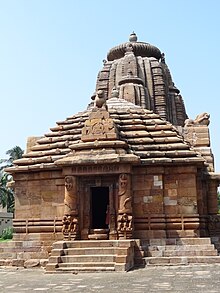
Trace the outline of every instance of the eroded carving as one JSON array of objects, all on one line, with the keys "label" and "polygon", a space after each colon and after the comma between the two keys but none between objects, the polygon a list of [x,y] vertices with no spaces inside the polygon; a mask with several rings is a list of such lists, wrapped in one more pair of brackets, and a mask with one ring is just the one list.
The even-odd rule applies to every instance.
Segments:
[{"label": "eroded carving", "polygon": [[94,109],[91,113],[88,120],[85,121],[85,124],[82,130],[82,141],[90,141],[106,139],[112,139],[117,138],[117,132],[114,124],[113,119],[110,118],[109,114],[106,110],[102,109]]},{"label": "eroded carving", "polygon": [[132,215],[128,215],[127,213],[123,213],[123,214],[118,216],[118,221],[117,219],[118,225],[118,232],[119,238],[123,238],[127,239],[132,237]]},{"label": "eroded carving", "polygon": [[64,209],[64,214],[62,222],[63,225],[62,230],[65,239],[72,240],[73,240],[77,239],[78,231],[78,221],[77,200],[77,193],[76,178],[73,176],[66,176],[65,179],[65,188]]},{"label": "eroded carving", "polygon": [[103,90],[99,90],[97,91],[95,96],[92,96],[92,99],[94,99],[94,107],[101,108],[105,108],[107,111],[107,107],[106,102],[107,98],[104,91]]},{"label": "eroded carving", "polygon": [[127,239],[132,237],[132,230],[133,232],[132,225],[132,215],[131,194],[131,188],[130,175],[128,174],[120,174],[119,179],[119,190],[118,194],[119,198],[119,209],[117,223],[117,229],[119,238],[123,238]]},{"label": "eroded carving", "polygon": [[197,203],[196,200],[193,199],[189,197],[183,197],[179,199],[178,199],[177,203],[182,206],[192,206],[197,207]]},{"label": "eroded carving", "polygon": [[73,188],[73,177],[71,176],[66,176],[65,179],[65,186],[68,192],[69,191]]},{"label": "eroded carving", "polygon": [[75,214],[76,212],[76,200],[77,196],[76,191],[76,178],[73,176],[66,176],[65,179],[65,188],[64,209],[64,214],[67,215]]},{"label": "eroded carving", "polygon": [[203,112],[205,113],[202,113],[196,116],[197,117],[193,120],[194,119],[186,119],[185,121],[185,125],[183,126],[187,127],[192,126],[196,126],[203,125],[208,126],[210,122],[210,114],[206,113],[208,112]]},{"label": "eroded carving", "polygon": [[62,224],[63,222],[62,232],[64,236],[64,239],[69,240],[73,240],[77,239],[78,229],[78,218],[74,216],[70,215],[64,215],[63,217]]},{"label": "eroded carving", "polygon": [[126,44],[125,49],[125,53],[126,55],[129,54],[133,53],[133,47],[131,43],[127,43],[129,44]]},{"label": "eroded carving", "polygon": [[119,199],[119,213],[130,212],[131,212],[131,199],[130,182],[130,176],[127,174],[120,174],[119,179],[119,193],[118,191]]}]

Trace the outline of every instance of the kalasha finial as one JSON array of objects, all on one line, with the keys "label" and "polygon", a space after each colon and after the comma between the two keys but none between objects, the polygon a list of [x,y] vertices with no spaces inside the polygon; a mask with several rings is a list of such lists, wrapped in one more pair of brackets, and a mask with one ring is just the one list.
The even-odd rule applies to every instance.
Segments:
[{"label": "kalasha finial", "polygon": [[130,34],[129,39],[129,41],[132,42],[137,42],[137,36],[134,31]]}]

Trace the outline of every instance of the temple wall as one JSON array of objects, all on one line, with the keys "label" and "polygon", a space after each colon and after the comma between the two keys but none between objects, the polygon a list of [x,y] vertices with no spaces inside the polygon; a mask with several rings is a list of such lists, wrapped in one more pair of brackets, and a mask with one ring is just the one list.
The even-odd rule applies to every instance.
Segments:
[{"label": "temple wall", "polygon": [[[203,236],[205,235],[207,223],[201,226],[201,218],[205,219],[207,210],[212,211],[215,205],[210,202],[210,205],[204,203],[204,200],[207,196],[202,180],[197,172],[197,168],[192,166],[182,166],[158,167],[140,166],[133,169],[131,177],[132,212],[134,225],[133,234],[133,238],[147,239],[156,238],[189,237],[201,236],[199,230],[203,229]],[[65,185],[64,176],[61,171],[53,171],[47,172],[17,173],[14,178],[16,183],[15,190],[16,209],[14,223],[15,234],[13,239],[20,240],[36,240],[50,241],[62,239],[62,220],[64,213],[64,205]],[[116,212],[118,204],[117,192],[114,195]],[[113,174],[103,185],[108,185],[112,178]],[[79,218],[80,222],[83,223],[84,219]],[[210,184],[210,190],[214,189]],[[85,213],[81,212],[81,217]]]},{"label": "temple wall", "polygon": [[15,175],[15,202],[16,208],[15,212],[14,225],[15,234],[14,237],[16,240],[21,239],[38,239],[42,240],[52,238],[51,234],[60,234],[62,226],[62,218],[64,210],[64,180],[60,171],[52,171],[50,172],[35,172],[27,174],[21,173]]},{"label": "temple wall", "polygon": [[136,168],[134,171],[132,184],[133,188],[133,204],[134,226],[134,237],[143,239],[167,237],[192,237],[198,235],[199,221],[197,206],[197,179],[196,175],[197,169],[194,167],[183,166],[185,167],[148,167]]}]

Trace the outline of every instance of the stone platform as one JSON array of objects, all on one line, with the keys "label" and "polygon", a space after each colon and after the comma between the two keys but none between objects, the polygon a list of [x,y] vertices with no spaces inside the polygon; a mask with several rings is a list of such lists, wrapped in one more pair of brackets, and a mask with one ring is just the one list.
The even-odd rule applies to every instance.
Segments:
[{"label": "stone platform", "polygon": [[218,255],[218,251],[212,243],[210,238],[183,238],[177,239],[153,239],[148,241],[143,248],[146,252],[146,257],[144,257],[146,265],[184,265],[201,263],[204,264],[220,263],[220,258]]},{"label": "stone platform", "polygon": [[24,267],[39,266],[46,267],[46,272],[50,273],[59,272],[89,272],[112,271],[127,271],[133,268],[139,268],[147,266],[170,265],[207,264],[215,264],[220,263],[220,257],[216,247],[213,243],[213,239],[207,238],[170,238],[168,239],[154,239],[142,241],[137,239],[129,240],[89,240],[67,241],[60,241],[54,242],[52,249],[48,245],[48,250],[43,250],[41,241],[12,241],[0,243],[0,266],[9,266]]}]

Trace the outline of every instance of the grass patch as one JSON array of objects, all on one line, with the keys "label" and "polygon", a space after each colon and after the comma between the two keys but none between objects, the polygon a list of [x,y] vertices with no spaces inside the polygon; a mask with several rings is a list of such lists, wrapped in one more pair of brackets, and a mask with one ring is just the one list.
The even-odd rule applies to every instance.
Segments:
[{"label": "grass patch", "polygon": [[5,228],[2,232],[1,238],[0,239],[7,240],[11,240],[13,237],[13,229],[12,227],[9,227]]},{"label": "grass patch", "polygon": [[11,239],[6,239],[0,238],[0,242],[8,242],[13,240]]}]

